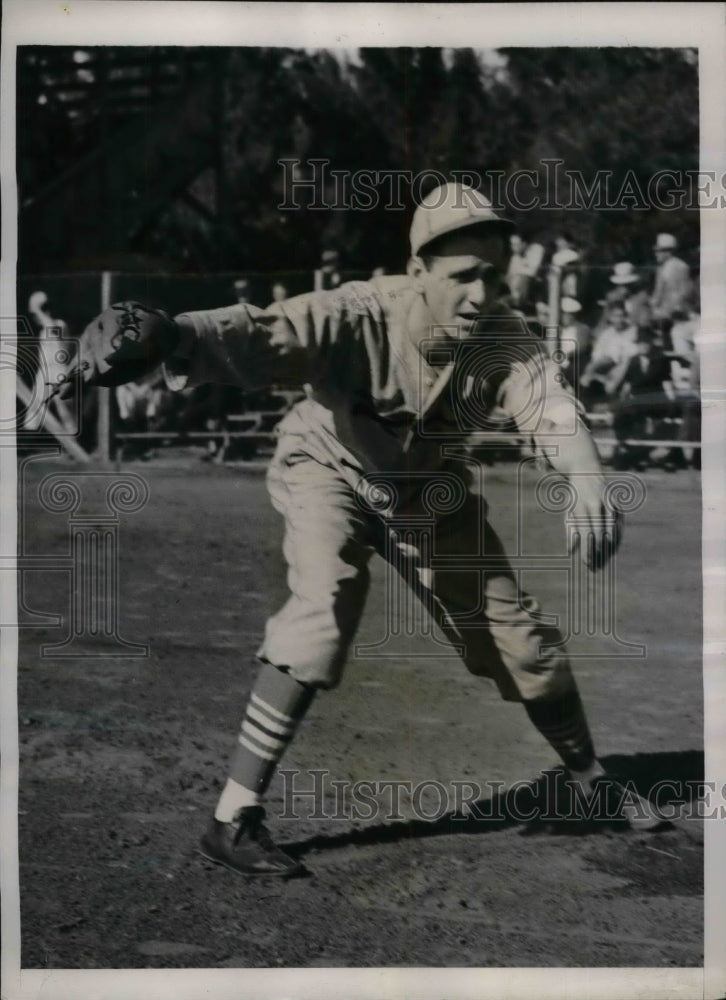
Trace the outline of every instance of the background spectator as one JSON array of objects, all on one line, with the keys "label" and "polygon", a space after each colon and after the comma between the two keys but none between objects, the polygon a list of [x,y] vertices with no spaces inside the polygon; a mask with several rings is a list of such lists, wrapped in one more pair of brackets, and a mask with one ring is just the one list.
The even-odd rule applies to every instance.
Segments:
[{"label": "background spectator", "polygon": [[[121,431],[129,433],[141,433],[154,431],[160,428],[165,408],[165,401],[170,396],[162,376],[155,372],[146,379],[115,387],[116,402]],[[134,439],[124,444],[124,457],[146,457],[152,449],[150,439]]]},{"label": "background spectator", "polygon": [[249,281],[244,278],[239,278],[234,283],[234,289],[235,299],[238,304],[250,304],[250,290]]},{"label": "background spectator", "polygon": [[563,231],[555,236],[553,241],[555,250],[555,252],[570,250],[577,250],[575,240],[569,232]]},{"label": "background spectator", "polygon": [[318,290],[329,290],[338,287],[342,281],[339,265],[339,254],[337,250],[331,249],[325,249],[321,255],[321,266],[315,273],[315,288]]},{"label": "background spectator", "polygon": [[[656,432],[656,421],[673,414],[675,394],[670,378],[669,362],[653,334],[646,329],[640,329],[637,334],[636,351],[627,364],[618,400],[613,404],[613,428],[619,443],[613,462],[614,466],[619,469],[635,467],[639,470],[646,468],[651,449],[645,445],[629,445],[625,443],[628,438],[641,439],[654,437]],[[675,468],[678,461],[670,451],[666,463],[666,468]],[[674,449],[678,456],[682,456],[681,449]]]},{"label": "background spectator", "polygon": [[506,276],[506,280],[510,293],[510,301],[514,308],[527,311],[531,303],[532,286],[541,266],[545,251],[543,246],[538,243],[527,243],[520,234],[515,233],[510,236],[511,255]]},{"label": "background spectator", "polygon": [[[686,312],[678,310],[674,313],[670,336],[673,350],[670,354],[671,378],[677,394],[679,414],[682,418],[677,437],[684,442],[699,442],[701,435],[700,366],[697,344],[700,331],[700,319],[697,287],[694,287],[690,305]],[[692,457],[692,463],[695,468],[701,469],[701,448],[694,447]],[[681,451],[682,457],[685,463],[685,454]]]},{"label": "background spectator", "polygon": [[657,267],[653,292],[651,302],[654,318],[659,325],[663,335],[666,346],[670,347],[669,340],[671,326],[676,312],[682,312],[688,308],[688,301],[692,291],[692,285],[689,268],[686,262],[676,255],[678,244],[675,236],[669,233],[661,233],[657,236],[654,251]]},{"label": "background spectator", "polygon": [[581,272],[581,257],[579,251],[572,246],[566,246],[553,252],[551,260],[551,266],[558,268],[561,272],[560,292],[562,296],[580,299],[582,279]]},{"label": "background spectator", "polygon": [[682,309],[676,309],[673,314],[670,333],[671,349],[671,369],[674,386],[679,390],[697,392],[700,383],[699,360],[697,350],[697,342],[700,329],[700,318],[697,292],[694,288],[694,292],[687,307]]},{"label": "background spectator", "polygon": [[650,298],[645,287],[645,281],[642,273],[638,272],[632,263],[628,261],[624,261],[615,264],[609,280],[613,287],[608,296],[610,304],[618,302],[623,304],[629,319],[638,329],[650,329],[652,322],[652,314],[650,304]]},{"label": "background spectator", "polygon": [[564,296],[560,302],[561,324],[559,346],[566,359],[561,364],[562,371],[570,384],[579,392],[580,377],[587,365],[590,354],[592,342],[592,331],[588,325],[580,321],[581,303],[572,297]]},{"label": "background spectator", "polygon": [[608,323],[599,334],[594,342],[590,359],[580,380],[582,397],[587,409],[606,402],[618,391],[623,381],[629,361],[638,351],[636,326],[629,321],[624,305],[615,303],[610,306],[608,313]]}]

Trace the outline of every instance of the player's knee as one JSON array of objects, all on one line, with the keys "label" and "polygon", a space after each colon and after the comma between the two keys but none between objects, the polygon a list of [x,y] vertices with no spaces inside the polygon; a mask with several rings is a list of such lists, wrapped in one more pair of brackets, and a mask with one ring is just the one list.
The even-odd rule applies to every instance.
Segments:
[{"label": "player's knee", "polygon": [[562,646],[552,645],[548,646],[538,643],[534,645],[527,644],[519,656],[512,664],[511,673],[522,699],[539,699],[555,697],[569,689],[572,683],[572,677],[569,660]]},{"label": "player's knee", "polygon": [[316,690],[327,691],[335,689],[341,683],[345,658],[339,655],[334,656],[322,657],[314,661],[309,660],[303,663],[297,663],[289,669],[290,675],[300,683]]},{"label": "player's knee", "polygon": [[509,701],[553,697],[570,686],[572,677],[569,662],[559,631],[553,628],[533,629],[521,626],[494,629],[487,642],[477,642],[464,660],[471,673],[481,676],[487,676],[494,680],[503,699]]}]

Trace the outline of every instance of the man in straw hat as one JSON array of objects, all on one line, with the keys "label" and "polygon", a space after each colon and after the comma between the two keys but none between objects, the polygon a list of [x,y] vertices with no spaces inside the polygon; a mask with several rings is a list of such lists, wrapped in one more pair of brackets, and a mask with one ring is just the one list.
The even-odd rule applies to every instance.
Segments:
[{"label": "man in straw hat", "polygon": [[[574,544],[594,572],[611,556],[619,540],[619,514],[608,505],[600,462],[576,399],[539,343],[499,301],[512,227],[479,192],[456,183],[435,188],[415,210],[410,231],[411,254],[405,274],[343,284],[340,288],[297,296],[262,310],[248,305],[143,319],[141,335],[113,353],[113,316],[106,312],[84,332],[85,380],[113,379],[115,363],[162,356],[170,388],[224,380],[244,387],[290,380],[306,385],[307,395],[284,419],[267,479],[272,502],[284,519],[290,593],[283,607],[267,621],[258,673],[235,746],[229,777],[200,845],[203,856],[243,874],[294,875],[302,865],[274,844],[264,825],[263,798],[283,754],[317,693],[337,686],[367,597],[370,555],[381,553],[414,589],[460,652],[468,670],[495,683],[503,699],[521,703],[535,726],[557,752],[582,795],[605,789],[619,819],[638,829],[656,829],[663,822],[650,803],[637,797],[622,801],[622,788],[607,777],[597,758],[576,683],[558,631],[541,617],[537,602],[522,591],[473,485],[478,470],[451,443],[465,441],[472,412],[479,428],[486,428],[489,407],[499,406],[563,475],[578,475],[575,513],[583,528]],[[431,546],[406,525],[434,521]],[[450,569],[431,571],[433,552],[449,559]],[[460,570],[483,553],[488,561],[484,569]]]},{"label": "man in straw hat", "polygon": [[624,306],[630,322],[639,329],[648,329],[652,322],[652,316],[649,297],[642,273],[637,270],[631,262],[625,261],[615,264],[609,280],[614,289],[608,298],[609,302],[621,302]]}]

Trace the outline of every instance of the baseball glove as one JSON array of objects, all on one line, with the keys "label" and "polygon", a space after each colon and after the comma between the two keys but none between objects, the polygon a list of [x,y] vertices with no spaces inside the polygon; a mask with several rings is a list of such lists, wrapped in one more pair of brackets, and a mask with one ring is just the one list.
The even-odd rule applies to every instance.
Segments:
[{"label": "baseball glove", "polygon": [[68,367],[55,391],[63,397],[70,394],[73,384],[79,380],[91,385],[104,386],[115,386],[138,380],[156,369],[173,351],[179,341],[179,329],[173,320],[162,310],[150,308],[132,300],[111,305],[87,326],[80,337],[77,355]]}]

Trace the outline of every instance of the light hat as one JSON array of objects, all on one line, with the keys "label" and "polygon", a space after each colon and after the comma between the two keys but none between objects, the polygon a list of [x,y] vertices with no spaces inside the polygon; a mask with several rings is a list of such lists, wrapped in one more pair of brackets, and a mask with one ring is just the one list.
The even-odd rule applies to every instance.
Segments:
[{"label": "light hat", "polygon": [[655,249],[676,249],[678,245],[677,239],[673,234],[667,233],[659,233],[656,238]]},{"label": "light hat", "polygon": [[575,314],[581,311],[581,305],[579,301],[573,297],[565,296],[560,300],[560,306],[562,314]]},{"label": "light hat", "polygon": [[437,187],[427,194],[415,211],[410,230],[411,254],[416,255],[426,246],[443,235],[474,225],[496,223],[499,227],[514,230],[514,224],[502,215],[496,212],[487,198],[472,187],[454,183],[448,183]]},{"label": "light hat", "polygon": [[552,257],[552,264],[557,267],[564,267],[580,259],[580,255],[576,250],[569,248],[565,248],[554,253]]},{"label": "light hat", "polygon": [[623,285],[633,283],[639,281],[639,276],[631,262],[626,261],[614,264],[613,273],[610,278],[610,282],[616,285]]}]

